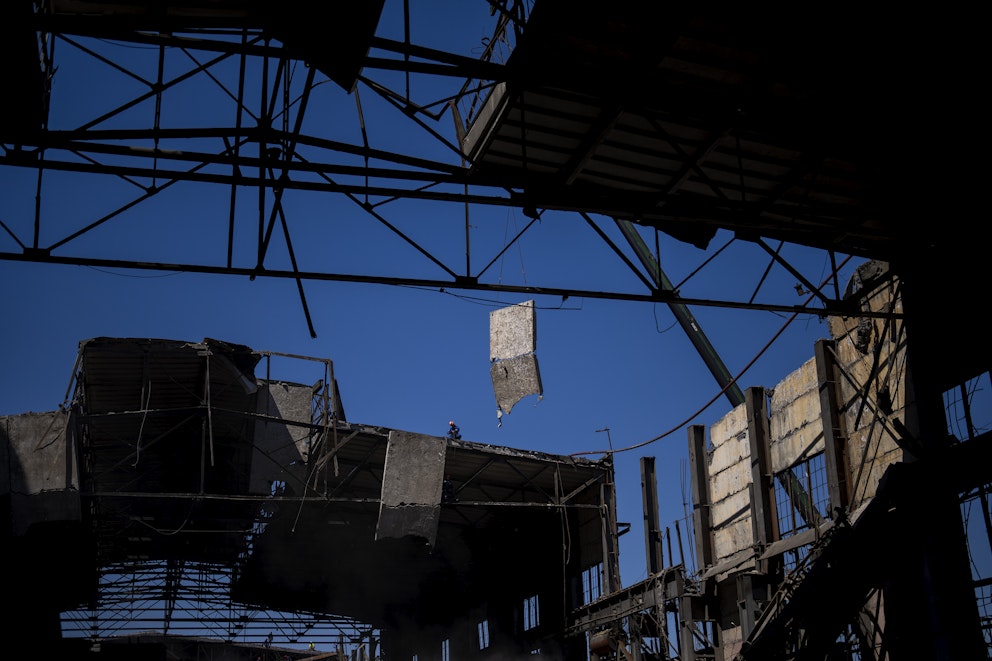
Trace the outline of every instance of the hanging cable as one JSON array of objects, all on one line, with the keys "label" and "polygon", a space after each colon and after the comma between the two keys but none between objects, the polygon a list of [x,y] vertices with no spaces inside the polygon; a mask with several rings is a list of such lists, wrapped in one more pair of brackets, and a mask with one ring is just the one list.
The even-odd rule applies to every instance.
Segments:
[{"label": "hanging cable", "polygon": [[[785,331],[798,316],[801,312],[795,311],[789,317],[772,337],[735,377],[731,379],[726,385],[701,407],[676,426],[648,440],[626,447],[615,450],[603,450],[573,452],[568,456],[577,456],[597,454],[610,454],[634,450],[649,445],[674,433],[688,424],[715,402],[745,374],[754,365]],[[841,264],[842,268],[852,257],[848,256]],[[811,302],[815,296],[809,296],[806,303]]]}]

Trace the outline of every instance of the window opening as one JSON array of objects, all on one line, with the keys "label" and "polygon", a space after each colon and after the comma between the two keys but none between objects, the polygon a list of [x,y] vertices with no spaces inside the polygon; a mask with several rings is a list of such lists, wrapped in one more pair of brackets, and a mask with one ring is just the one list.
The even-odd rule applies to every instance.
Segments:
[{"label": "window opening", "polygon": [[524,630],[527,631],[539,626],[539,610],[538,595],[534,595],[524,600]]},{"label": "window opening", "polygon": [[479,649],[483,650],[488,648],[490,643],[489,638],[489,627],[488,620],[483,620],[477,624],[478,634]]},{"label": "window opening", "polygon": [[[775,482],[775,495],[778,517],[778,530],[780,538],[784,539],[811,528],[824,520],[829,515],[829,490],[826,477],[825,456],[821,452],[777,475]],[[808,554],[810,545],[805,545],[783,553],[784,567],[791,572]]]},{"label": "window opening", "polygon": [[959,441],[965,441],[992,429],[992,385],[989,372],[985,372],[977,377],[968,380],[944,392],[943,399],[948,433]]},{"label": "window opening", "polygon": [[602,584],[602,575],[603,563],[598,563],[582,571],[582,604],[587,604],[592,602],[601,597],[603,593]]}]

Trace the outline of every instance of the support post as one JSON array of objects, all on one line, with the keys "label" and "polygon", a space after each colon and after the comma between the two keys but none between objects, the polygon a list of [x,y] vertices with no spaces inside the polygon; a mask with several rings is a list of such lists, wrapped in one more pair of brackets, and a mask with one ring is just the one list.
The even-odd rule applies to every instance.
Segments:
[{"label": "support post", "polygon": [[618,554],[618,534],[613,472],[613,468],[611,465],[608,470],[608,478],[601,486],[601,500],[603,531],[602,537],[603,543],[603,561],[604,583],[608,595],[617,591],[621,588]]},{"label": "support post", "polygon": [[[773,472],[770,464],[768,443],[769,435],[765,390],[759,386],[746,389],[745,399],[751,459],[752,485],[751,511],[752,517],[752,526],[755,544],[762,549],[775,540],[776,514]],[[768,573],[768,561],[758,561],[757,571]]]},{"label": "support post", "polygon": [[664,567],[661,530],[660,529],[659,510],[657,494],[657,483],[654,457],[641,457],[641,478],[647,570],[649,576],[659,573]]},{"label": "support post", "polygon": [[846,512],[850,501],[850,471],[848,455],[848,438],[845,421],[839,404],[842,400],[839,390],[840,376],[835,354],[835,342],[831,340],[818,340],[815,345],[815,358],[820,399],[821,417],[825,446],[825,461],[831,509],[831,514],[837,507]]},{"label": "support post", "polygon": [[694,425],[689,428],[689,452],[691,485],[693,501],[693,523],[696,554],[697,569],[701,570],[713,563],[713,555],[711,531],[711,501],[708,480],[705,441],[705,428],[701,425]]}]

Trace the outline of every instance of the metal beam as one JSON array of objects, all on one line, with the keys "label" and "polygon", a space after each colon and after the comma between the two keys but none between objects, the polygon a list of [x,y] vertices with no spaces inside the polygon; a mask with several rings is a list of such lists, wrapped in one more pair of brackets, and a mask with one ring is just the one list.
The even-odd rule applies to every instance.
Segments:
[{"label": "metal beam", "polygon": [[[664,303],[676,301],[684,305],[814,315],[818,317],[847,314],[846,306],[831,306],[824,308],[812,308],[801,305],[782,305],[723,300],[679,297],[673,292],[656,291],[642,294],[607,290],[597,291],[555,287],[523,286],[479,282],[469,276],[456,276],[450,280],[410,278],[311,271],[297,271],[267,268],[261,273],[254,267],[238,267],[216,266],[188,263],[174,263],[77,257],[53,255],[45,248],[25,248],[23,252],[0,252],[0,260],[113,268],[261,277],[396,285],[444,290],[469,290],[519,293],[529,295],[543,295],[570,298],[582,298]],[[879,318],[902,318],[900,312],[864,312],[861,316]]]},{"label": "metal beam", "polygon": [[648,574],[652,575],[661,571],[664,565],[657,492],[657,483],[654,457],[641,457],[641,482],[643,506],[647,567]]},{"label": "metal beam", "polygon": [[689,454],[691,486],[693,502],[692,520],[695,539],[697,569],[701,571],[712,564],[714,560],[713,553],[711,522],[711,501],[706,457],[705,436],[705,427],[701,425],[692,425],[689,429]]},{"label": "metal beam", "polygon": [[[731,405],[735,407],[745,402],[743,393],[730,374],[728,370],[684,301],[668,303],[670,309],[724,392]],[[654,258],[631,222],[617,219],[616,223],[655,282],[657,288],[663,291],[675,293],[673,285]]]}]

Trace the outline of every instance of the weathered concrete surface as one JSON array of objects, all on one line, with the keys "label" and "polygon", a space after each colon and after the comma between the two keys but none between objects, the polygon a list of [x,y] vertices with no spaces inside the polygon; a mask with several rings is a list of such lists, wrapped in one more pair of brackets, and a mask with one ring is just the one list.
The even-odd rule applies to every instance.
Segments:
[{"label": "weathered concrete surface", "polygon": [[[859,317],[833,318],[828,321],[843,377],[840,382],[842,411],[848,428],[848,458],[853,495],[852,510],[874,495],[880,479],[889,465],[905,458],[905,452],[897,445],[894,421],[906,423],[905,379],[906,375],[904,360],[905,340],[900,323]],[[750,457],[745,408],[743,404],[710,427],[709,483],[712,511],[714,558],[717,563],[752,545],[754,540],[750,530]],[[815,357],[810,359],[775,385],[769,400],[769,455],[773,472],[778,473],[824,451],[823,420]],[[888,288],[876,292],[869,302],[871,310],[900,309],[899,301],[893,302],[894,289]]]},{"label": "weathered concrete surface", "polygon": [[[893,423],[897,420],[914,433],[916,423],[907,413],[906,363],[906,338],[902,321],[852,317],[830,317],[830,328],[836,344],[836,358],[843,374],[840,383],[843,413],[848,431],[848,455],[852,493],[851,509],[855,509],[873,496],[883,473],[892,464],[909,458],[896,441],[897,433]],[[902,305],[892,284],[875,291],[866,305],[873,310],[902,311]],[[848,287],[849,291],[882,268],[877,262],[868,262],[859,268]]]},{"label": "weathered concrete surface", "polygon": [[30,413],[0,418],[0,493],[11,496],[12,525],[13,535],[22,535],[35,523],[54,521],[74,521],[80,519],[80,502],[78,488],[78,469],[72,452],[66,453],[68,442],[66,426],[67,414],[62,412]]},{"label": "weathered concrete surface", "polygon": [[502,411],[510,413],[512,409],[520,400],[529,395],[542,395],[543,391],[537,359],[533,353],[495,362],[491,364],[490,372],[497,404]]},{"label": "weathered concrete surface", "polygon": [[307,461],[311,440],[311,431],[308,427],[293,425],[292,422],[310,424],[313,390],[311,386],[279,382],[261,383],[258,392],[257,413],[282,420],[259,420],[254,426],[254,448],[249,491],[253,494],[268,495],[272,493],[274,483],[284,482],[294,493],[303,494],[305,485]]},{"label": "weathered concrete surface", "polygon": [[713,529],[713,544],[714,560],[719,563],[741,549],[753,545],[754,541],[751,519],[749,488],[751,482],[749,442],[748,438],[746,409],[743,405],[737,407],[713,425],[710,431],[712,450],[709,457],[710,495],[712,504],[711,521]]},{"label": "weathered concrete surface", "polygon": [[[840,373],[838,413],[843,416],[852,496],[849,508],[853,520],[875,494],[881,477],[892,464],[907,459],[906,452],[896,443],[897,423],[905,425],[913,433],[914,421],[908,417],[905,357],[906,338],[900,321],[855,316],[830,318],[828,324]],[[724,613],[736,613],[736,602],[744,597],[738,594],[732,576],[755,568],[754,559],[745,559],[749,548],[753,547],[750,454],[745,405],[741,405],[710,427],[708,461],[714,567],[724,564],[716,578]],[[769,459],[773,473],[778,473],[825,450],[824,424],[816,362],[815,356],[774,386],[769,399]],[[735,618],[724,619],[719,626],[723,652],[727,659],[739,649],[744,634]],[[901,304],[891,283],[873,293],[863,309],[901,311]],[[848,294],[885,270],[883,264],[871,262],[861,266],[846,290]]]},{"label": "weathered concrete surface", "polygon": [[536,317],[533,300],[493,311],[490,314],[490,346],[491,376],[499,414],[511,412],[514,405],[526,396],[534,394],[542,397],[543,391],[536,355]]},{"label": "weathered concrete surface", "polygon": [[[739,406],[727,414],[713,425],[710,429],[710,443],[712,447],[709,471],[712,476],[737,465],[743,460],[749,460],[750,454],[750,448],[747,430],[746,410],[743,406]],[[719,494],[714,491],[711,495],[715,499]]]},{"label": "weathered concrete surface", "polygon": [[824,451],[824,442],[820,399],[815,358],[811,358],[798,369],[791,373],[775,386],[769,405],[770,456],[772,471],[779,473],[816,454]]},{"label": "weathered concrete surface", "polygon": [[446,442],[444,438],[390,430],[383,471],[381,499],[376,539],[414,536],[423,538],[433,547],[436,536],[439,517],[446,447]]},{"label": "weathered concrete surface", "polygon": [[536,315],[534,307],[534,301],[527,301],[519,304],[491,311],[490,316],[490,360],[502,360],[511,358],[536,351]]}]

